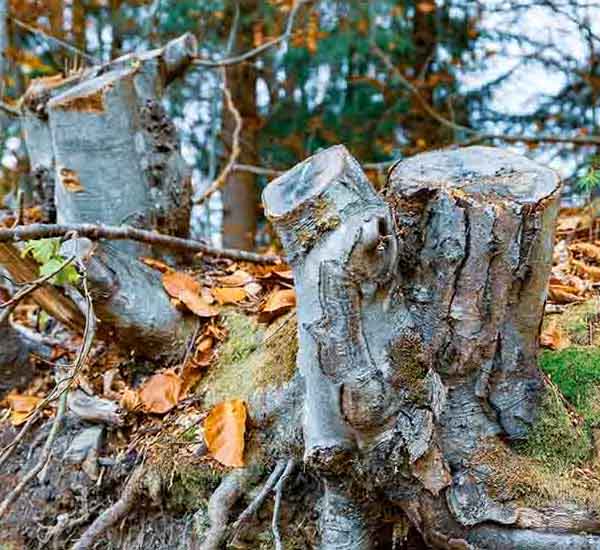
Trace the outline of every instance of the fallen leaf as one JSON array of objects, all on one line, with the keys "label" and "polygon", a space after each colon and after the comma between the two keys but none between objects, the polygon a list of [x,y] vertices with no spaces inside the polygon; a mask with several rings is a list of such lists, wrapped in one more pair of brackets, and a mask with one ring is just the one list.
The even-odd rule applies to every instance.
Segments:
[{"label": "fallen leaf", "polygon": [[24,423],[30,415],[43,400],[42,398],[12,393],[6,397],[11,409],[11,422],[14,426],[18,426]]},{"label": "fallen leaf", "polygon": [[216,287],[212,288],[212,292],[218,303],[222,305],[229,304],[236,304],[242,301],[246,298],[246,292],[244,288],[236,287]]},{"label": "fallen leaf", "polygon": [[133,412],[138,410],[142,405],[139,393],[132,389],[128,388],[124,390],[119,402],[121,407],[128,411]]},{"label": "fallen leaf", "polygon": [[174,270],[167,264],[157,259],[148,257],[139,257],[140,261],[146,265],[151,268],[159,271],[162,273],[167,273]]},{"label": "fallen leaf", "polygon": [[584,299],[582,297],[577,295],[578,289],[574,287],[565,285],[550,285],[548,292],[549,299],[556,303],[569,303],[582,301]]},{"label": "fallen leaf", "polygon": [[168,370],[161,373],[158,373],[149,378],[140,390],[140,399],[145,411],[150,413],[163,414],[172,409],[178,402],[181,394],[182,380],[173,370]]},{"label": "fallen leaf", "polygon": [[246,406],[243,400],[231,400],[220,403],[213,407],[203,424],[204,437],[211,456],[225,466],[240,467],[244,465],[243,455],[245,442],[244,440],[247,415]]},{"label": "fallen leaf", "polygon": [[574,243],[569,246],[569,250],[574,253],[583,255],[588,258],[597,262],[600,262],[600,246],[590,243],[584,242],[579,243]]},{"label": "fallen leaf", "polygon": [[570,344],[568,336],[557,325],[556,321],[552,321],[544,331],[540,334],[540,346],[555,350],[559,350],[569,346]]},{"label": "fallen leaf", "polygon": [[169,295],[185,304],[191,311],[200,317],[212,317],[218,315],[218,310],[212,306],[201,296],[202,288],[200,284],[192,277],[185,273],[173,271],[164,274],[162,280],[164,288]]},{"label": "fallen leaf", "polygon": [[253,281],[253,276],[247,272],[242,270],[236,270],[233,274],[216,278],[220,286],[243,286],[249,282]]},{"label": "fallen leaf", "polygon": [[280,315],[288,311],[296,305],[296,298],[295,291],[291,289],[285,289],[281,290],[276,290],[271,293],[265,303],[259,315],[259,322],[268,322]]},{"label": "fallen leaf", "polygon": [[592,281],[596,282],[600,282],[600,268],[598,267],[589,265],[582,261],[572,259],[571,264],[578,275],[584,276]]},{"label": "fallen leaf", "polygon": [[247,295],[253,298],[255,298],[259,295],[262,290],[262,286],[258,283],[254,282],[250,282],[243,287],[246,292]]}]

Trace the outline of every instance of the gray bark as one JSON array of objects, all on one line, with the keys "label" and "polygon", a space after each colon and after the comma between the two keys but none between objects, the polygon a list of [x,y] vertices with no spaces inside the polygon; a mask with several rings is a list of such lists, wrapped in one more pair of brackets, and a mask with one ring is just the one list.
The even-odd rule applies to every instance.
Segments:
[{"label": "gray bark", "polygon": [[0,98],[3,94],[4,86],[4,80],[6,73],[6,52],[8,45],[8,30],[7,26],[8,20],[8,0],[0,0]]},{"label": "gray bark", "polygon": [[[166,234],[185,237],[188,233],[190,206],[190,178],[180,154],[175,128],[159,102],[165,86],[183,73],[195,52],[196,42],[192,35],[185,35],[162,48],[139,55],[124,56],[104,66],[93,67],[63,78],[38,79],[31,85],[24,98],[24,130],[33,172],[38,181],[47,217],[65,223],[98,223],[110,225],[126,224],[145,229],[155,229]],[[174,308],[164,292],[158,274],[136,260],[140,256],[150,256],[152,251],[149,245],[128,241],[101,244],[93,249],[81,240],[79,249],[86,250],[87,271],[96,313],[103,327],[109,327],[118,341],[146,356],[174,353],[180,346],[189,328],[181,313]]]},{"label": "gray bark", "polygon": [[298,368],[305,387],[303,411],[304,461],[326,483],[321,525],[322,548],[374,549],[381,506],[390,505],[401,509],[429,546],[437,548],[502,548],[541,548],[533,532],[551,544],[573,548],[600,547],[600,536],[580,536],[581,531],[600,534],[600,522],[588,510],[572,508],[532,509],[510,501],[496,502],[485,484],[490,473],[475,464],[475,453],[525,437],[534,419],[542,386],[537,360],[539,329],[545,302],[560,184],[556,174],[522,157],[491,148],[477,147],[418,155],[394,167],[382,196],[375,192],[354,158],[340,145],[312,157],[271,183],[262,198],[293,268],[298,300],[299,349]]}]

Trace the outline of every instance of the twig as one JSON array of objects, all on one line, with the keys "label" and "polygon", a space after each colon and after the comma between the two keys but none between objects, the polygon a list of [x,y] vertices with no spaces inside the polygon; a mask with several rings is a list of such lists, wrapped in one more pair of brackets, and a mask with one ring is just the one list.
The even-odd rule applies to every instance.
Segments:
[{"label": "twig", "polygon": [[264,501],[276,485],[286,467],[286,461],[283,460],[278,462],[262,487],[260,491],[252,501],[240,515],[233,525],[233,534],[231,539],[235,539],[242,525],[255,515],[262,505]]},{"label": "twig", "polygon": [[240,138],[243,122],[240,114],[233,101],[231,93],[227,83],[225,70],[223,68],[222,73],[224,95],[227,108],[234,118],[235,124],[232,139],[232,148],[231,153],[227,162],[219,175],[209,186],[203,193],[200,198],[194,201],[195,204],[201,204],[224,185],[228,176],[232,170],[240,153]]},{"label": "twig", "polygon": [[295,468],[295,462],[293,459],[289,459],[287,463],[284,471],[277,483],[275,489],[276,494],[272,520],[272,529],[276,550],[283,550],[283,547],[279,530],[279,521],[281,504],[284,486],[288,478]]},{"label": "twig", "polygon": [[19,432],[7,447],[2,451],[2,455],[0,457],[0,469],[11,455],[14,450],[23,439],[27,433],[29,429],[33,424],[41,415],[41,408],[36,408],[29,416],[29,417]]},{"label": "twig", "polygon": [[83,57],[93,64],[97,64],[101,62],[93,56],[83,51],[67,42],[49,34],[45,31],[37,27],[35,27],[24,22],[13,16],[9,17],[15,24],[31,33],[42,36],[46,39],[59,45],[70,52]]},{"label": "twig", "polygon": [[17,195],[17,208],[14,222],[12,226],[14,228],[23,223],[24,215],[24,194],[22,189],[19,189]]},{"label": "twig", "polygon": [[200,66],[212,68],[223,67],[229,66],[243,62],[253,58],[274,47],[286,41],[291,35],[297,14],[301,6],[313,0],[297,0],[294,4],[287,22],[285,32],[281,35],[253,49],[238,55],[218,60],[211,60],[196,58],[193,60],[193,64]]},{"label": "twig", "polygon": [[86,550],[92,547],[96,539],[103,533],[109,529],[116,523],[127,515],[137,500],[142,490],[142,481],[145,471],[143,465],[138,465],[123,489],[122,496],[111,506],[102,512],[90,526],[85,531],[79,540],[73,545],[71,550]]},{"label": "twig", "polygon": [[469,127],[458,124],[446,118],[434,109],[425,99],[421,94],[418,88],[406,78],[402,73],[393,63],[389,56],[384,53],[376,44],[372,43],[371,50],[383,63],[390,72],[392,72],[420,103],[424,111],[432,118],[444,126],[456,131],[466,133],[472,137],[467,142],[460,145],[464,145],[487,140],[498,140],[508,142],[516,142],[539,143],[543,142],[552,143],[569,143],[579,145],[600,145],[600,136],[583,136],[565,137],[542,135],[514,135],[491,133],[483,133]]},{"label": "twig", "polygon": [[19,496],[27,485],[46,465],[50,459],[51,455],[52,447],[61,426],[66,411],[67,395],[66,390],[60,397],[56,416],[49,434],[38,461],[34,467],[30,470],[10,493],[6,497],[0,505],[0,519],[4,516],[12,504]]},{"label": "twig", "polygon": [[[60,266],[50,273],[36,280],[29,283],[15,294],[8,302],[0,303],[0,309],[9,308],[11,311],[18,303],[18,302],[33,292],[51,279],[75,260],[75,256],[71,256],[71,257],[62,262]],[[0,326],[2,323],[4,313],[0,315]]]},{"label": "twig", "polygon": [[211,247],[200,241],[180,238],[126,226],[111,226],[88,224],[32,224],[11,229],[0,227],[0,242],[10,242],[55,237],[61,237],[73,232],[77,233],[79,237],[85,237],[95,240],[101,239],[118,240],[133,240],[170,249],[202,253],[208,255],[236,260],[267,264],[276,264],[282,261],[281,257],[273,255],[264,255],[236,249],[223,249]]}]

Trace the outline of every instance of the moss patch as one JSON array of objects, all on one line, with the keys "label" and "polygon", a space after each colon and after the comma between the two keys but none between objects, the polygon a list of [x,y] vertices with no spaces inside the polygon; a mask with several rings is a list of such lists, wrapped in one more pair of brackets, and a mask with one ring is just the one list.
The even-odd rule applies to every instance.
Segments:
[{"label": "moss patch", "polygon": [[199,386],[199,392],[204,396],[204,405],[208,407],[224,400],[238,398],[246,401],[258,391],[280,386],[290,379],[295,371],[297,347],[297,325],[294,317],[284,316],[273,323],[266,329],[249,316],[235,312],[228,312],[225,317],[225,324],[228,331],[228,337],[219,350],[217,363],[212,366]]},{"label": "moss patch", "polygon": [[570,348],[556,352],[544,351],[540,359],[540,367],[548,375],[564,396],[577,410],[584,418],[588,426],[598,423],[600,419],[600,350],[590,347],[586,348],[581,347],[577,348]]},{"label": "moss patch", "polygon": [[223,472],[214,468],[207,464],[187,464],[180,467],[176,468],[171,480],[172,484],[171,488],[168,492],[167,507],[172,510],[182,513],[195,511],[202,505],[207,502],[211,495],[217,487],[223,475]]},{"label": "moss patch", "polygon": [[525,455],[543,462],[547,467],[556,471],[563,471],[571,467],[583,464],[590,456],[593,446],[589,430],[585,427],[575,426],[557,392],[554,388],[548,387],[545,392],[538,413],[537,419],[529,433],[527,441],[519,446],[519,450]]}]

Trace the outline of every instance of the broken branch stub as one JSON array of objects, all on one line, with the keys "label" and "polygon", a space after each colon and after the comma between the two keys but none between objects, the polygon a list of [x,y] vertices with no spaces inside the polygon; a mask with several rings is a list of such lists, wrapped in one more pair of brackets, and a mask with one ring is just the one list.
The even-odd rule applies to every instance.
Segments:
[{"label": "broken branch stub", "polygon": [[427,541],[436,547],[465,548],[471,527],[497,521],[517,526],[515,505],[486,500],[485,476],[473,465],[473,454],[502,440],[524,439],[534,418],[542,383],[536,364],[539,331],[549,272],[560,183],[555,173],[524,158],[494,148],[478,147],[422,154],[396,165],[381,196],[376,193],[353,157],[340,145],[311,157],[271,183],[262,195],[268,217],[275,226],[293,269],[298,299],[299,348],[298,366],[305,385],[303,424],[306,462],[327,480],[327,494],[345,496],[325,499],[322,548],[366,548],[373,508],[381,504],[355,495],[377,493],[402,510]]},{"label": "broken branch stub", "polygon": [[[142,229],[156,230],[164,234],[184,237],[188,235],[191,204],[191,178],[180,154],[177,132],[160,103],[163,88],[186,69],[196,53],[196,39],[187,34],[161,48],[138,56],[128,55],[101,66],[92,67],[65,77],[54,77],[33,81],[23,100],[25,136],[34,175],[39,176],[44,197],[50,195],[55,199],[47,211],[55,210],[58,223],[89,223],[119,226],[125,224]],[[178,311],[170,303],[155,272],[138,262],[137,257],[152,254],[149,244],[130,241],[120,241],[113,243],[102,243],[85,258],[90,289],[96,301],[96,311],[100,321],[112,329],[117,339],[146,356],[172,352],[182,343],[189,328]]]}]

